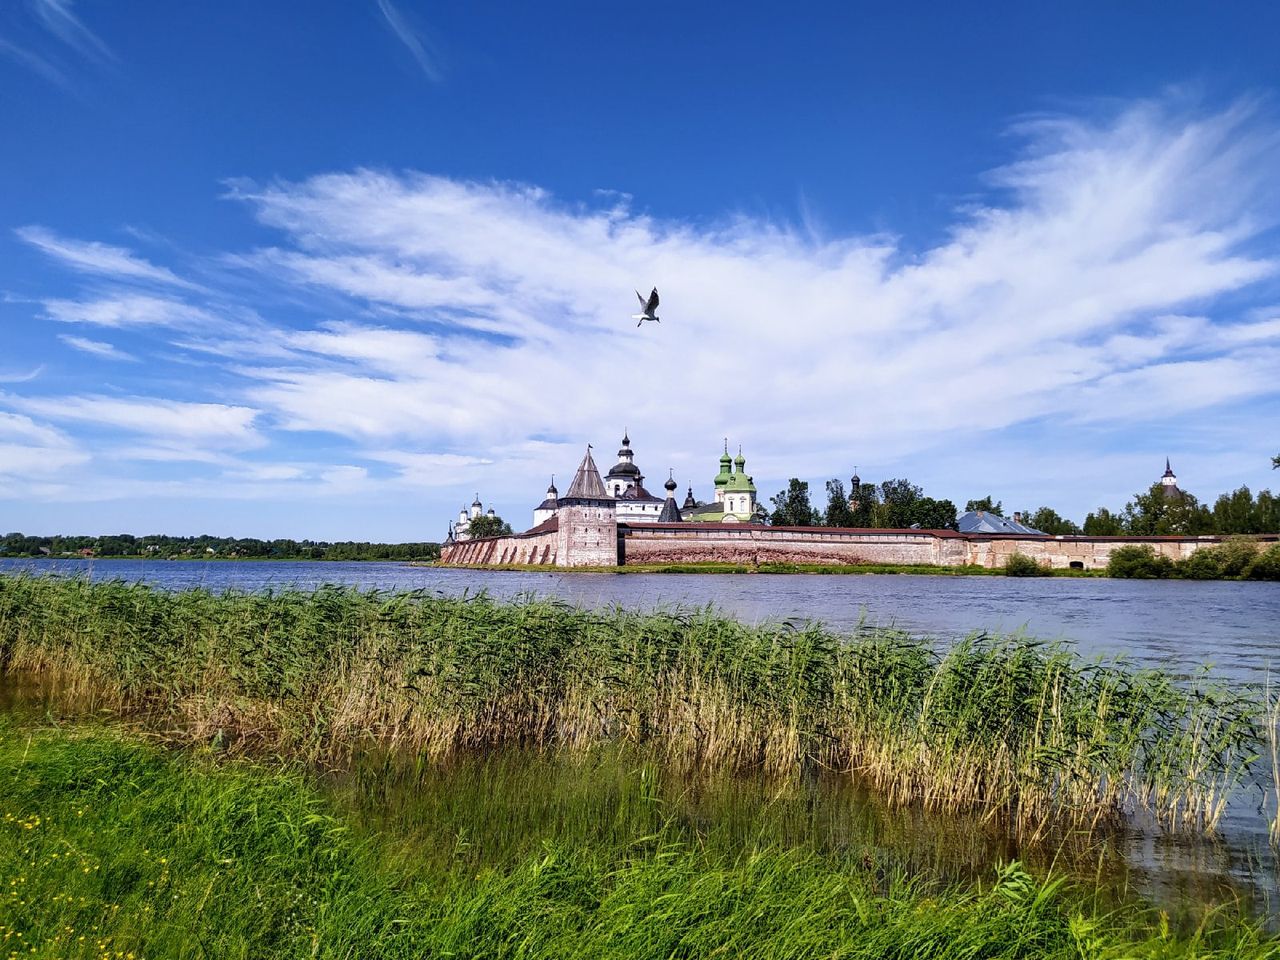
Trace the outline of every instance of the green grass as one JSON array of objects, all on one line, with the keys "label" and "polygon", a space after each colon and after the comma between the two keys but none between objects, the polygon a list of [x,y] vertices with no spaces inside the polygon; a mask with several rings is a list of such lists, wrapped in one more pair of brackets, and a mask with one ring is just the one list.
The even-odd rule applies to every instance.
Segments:
[{"label": "green grass", "polygon": [[786,779],[819,765],[873,787],[896,804],[920,803],[933,810],[976,810],[1031,836],[1064,822],[1086,830],[1146,809],[1171,830],[1212,832],[1230,795],[1265,749],[1259,699],[1200,677],[1188,684],[1160,671],[1079,659],[1069,646],[1016,637],[974,636],[940,653],[926,642],[888,629],[863,629],[845,637],[813,625],[744,625],[707,610],[648,613],[583,611],[549,600],[518,601],[359,592],[342,588],[255,594],[169,593],[131,584],[0,576],[0,671],[29,671],[66,686],[68,697],[90,692],[103,707],[142,711],[181,738],[336,762],[372,745],[439,757],[509,745],[579,754],[605,742],[641,745],[664,762],[683,769],[758,770]]},{"label": "green grass", "polygon": [[[774,847],[748,846],[730,854],[665,836],[661,829],[621,847],[556,837],[498,867],[471,867],[464,858],[406,858],[387,833],[362,828],[295,769],[172,754],[91,729],[37,730],[0,723],[0,956],[91,958],[459,957],[564,958],[1034,958],[1257,958],[1278,956],[1277,942],[1243,919],[1208,910],[1188,929],[1176,933],[1159,913],[1132,906],[1102,911],[1078,889],[1034,877],[1016,863],[991,872],[980,882],[940,884],[895,868]],[[465,837],[445,849],[465,850]]]}]

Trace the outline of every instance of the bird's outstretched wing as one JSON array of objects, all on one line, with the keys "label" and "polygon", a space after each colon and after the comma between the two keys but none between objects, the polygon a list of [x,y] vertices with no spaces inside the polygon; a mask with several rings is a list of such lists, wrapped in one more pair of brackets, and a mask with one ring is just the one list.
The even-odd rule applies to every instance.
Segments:
[{"label": "bird's outstretched wing", "polygon": [[647,303],[645,305],[645,311],[651,314],[654,312],[659,304],[659,299],[658,292],[655,286],[652,290]]},{"label": "bird's outstretched wing", "polygon": [[636,294],[638,299],[643,309],[645,306],[645,298],[640,294],[637,289]]}]

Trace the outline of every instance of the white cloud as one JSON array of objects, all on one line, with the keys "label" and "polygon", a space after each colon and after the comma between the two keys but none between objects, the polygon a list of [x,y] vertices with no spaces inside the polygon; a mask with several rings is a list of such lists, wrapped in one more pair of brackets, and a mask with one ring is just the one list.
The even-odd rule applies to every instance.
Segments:
[{"label": "white cloud", "polygon": [[59,339],[75,349],[101,358],[124,361],[137,362],[138,358],[120,349],[109,343],[71,335],[60,335]]},{"label": "white cloud", "polygon": [[122,294],[81,300],[49,299],[41,302],[48,319],[66,323],[81,323],[113,328],[156,326],[175,327],[188,330],[216,324],[218,319],[206,310],[172,299],[136,294]]},{"label": "white cloud", "polygon": [[15,229],[18,237],[51,257],[80,272],[107,276],[117,279],[145,281],[191,289],[199,289],[198,285],[181,278],[165,267],[155,265],[124,248],[93,241],[82,241],[60,237],[46,227],[32,225]]},{"label": "white cloud", "polygon": [[[533,504],[553,471],[566,478],[589,440],[606,451],[627,425],[653,484],[673,466],[681,483],[704,489],[725,434],[743,446],[762,490],[788,476],[846,476],[855,463],[910,476],[938,450],[976,496],[1009,471],[1016,450],[988,463],[982,449],[1004,430],[1042,424],[1046,443],[1083,450],[1097,434],[1131,436],[1131,457],[1154,427],[1187,433],[1228,404],[1237,412],[1279,391],[1280,323],[1274,311],[1244,310],[1250,287],[1279,275],[1273,229],[1280,215],[1266,177],[1280,157],[1272,121],[1247,106],[1208,116],[1183,117],[1160,105],[1140,104],[1105,121],[1045,117],[1019,126],[1028,143],[1020,158],[993,173],[987,201],[960,211],[944,239],[923,250],[887,235],[831,236],[743,217],[706,225],[656,219],[611,196],[595,206],[566,205],[536,187],[362,170],[265,185],[239,181],[231,192],[280,235],[272,246],[222,258],[240,274],[235,292],[180,300],[127,293],[42,301],[50,319],[117,328],[206,352],[208,374],[231,403],[154,409],[159,400],[53,397],[15,408],[53,419],[110,425],[142,434],[139,451],[220,463],[222,484],[275,497],[282,486],[398,493],[480,487],[490,499]],[[661,290],[663,323],[635,328],[633,288]],[[275,465],[258,468],[224,458],[226,450],[270,442]],[[1069,511],[1078,492],[1065,477],[1042,498]],[[296,433],[321,433],[324,456],[312,456]],[[98,402],[125,403],[107,417]],[[1240,413],[1263,431],[1263,414]],[[373,473],[352,459],[387,466]]]},{"label": "white cloud", "polygon": [[23,372],[6,372],[0,373],[0,383],[20,383],[29,382],[38,378],[45,371],[45,366],[42,364]]},{"label": "white cloud", "polygon": [[0,401],[10,406],[54,420],[89,424],[143,435],[158,440],[193,442],[235,448],[257,447],[264,442],[253,424],[259,412],[247,407],[213,403],[202,403],[153,398],[120,398],[98,395],[46,397],[17,397],[0,395]]},{"label": "white cloud", "polygon": [[88,461],[88,455],[77,447],[74,441],[58,430],[37,423],[28,417],[0,411],[0,478],[23,481],[54,475]]},{"label": "white cloud", "polygon": [[[348,369],[306,362],[240,371],[263,381],[247,394],[289,429],[326,430],[361,441],[393,439],[445,453],[507,460],[509,444],[532,435],[607,441],[629,422],[651,452],[703,449],[726,432],[766,455],[755,462],[768,470],[829,469],[872,448],[909,456],[979,422],[986,432],[1036,418],[1149,419],[1275,392],[1276,383],[1233,349],[1273,338],[1267,324],[1233,325],[1203,308],[1276,272],[1278,261],[1249,247],[1276,215],[1258,192],[1259,164],[1276,158],[1275,141],[1244,108],[1190,122],[1142,104],[1105,124],[1058,117],[1022,125],[1031,142],[1024,158],[992,174],[1006,200],[968,210],[940,245],[916,253],[883,236],[815,239],[770,223],[741,219],[706,228],[656,220],[617,204],[603,209],[566,207],[534,187],[360,171],[262,187],[241,183],[234,194],[254,206],[261,220],[286,232],[294,248],[262,251],[260,262],[427,326],[418,331],[336,325],[291,337],[292,347],[347,361]],[[663,324],[634,329],[632,287],[661,289]]]}]

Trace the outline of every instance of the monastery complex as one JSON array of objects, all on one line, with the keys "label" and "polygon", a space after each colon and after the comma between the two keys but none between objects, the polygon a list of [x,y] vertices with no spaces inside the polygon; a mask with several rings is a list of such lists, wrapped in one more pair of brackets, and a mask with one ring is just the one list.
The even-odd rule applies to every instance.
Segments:
[{"label": "monastery complex", "polygon": [[[696,500],[691,486],[682,502],[676,503],[677,482],[670,476],[664,483],[664,498],[649,492],[628,437],[624,435],[617,461],[602,478],[589,446],[563,497],[552,481],[542,502],[534,508],[531,529],[515,535],[471,538],[469,524],[484,513],[479,498],[459,515],[443,545],[441,563],[460,566],[611,567],[639,564],[733,563],[753,566],[766,563],[839,565],[905,565],[1002,567],[1015,552],[1054,568],[1103,569],[1115,548],[1134,543],[1147,544],[1174,561],[1184,559],[1201,547],[1220,543],[1221,537],[1115,537],[1051,536],[1015,523],[992,529],[982,525],[965,532],[946,530],[770,526],[741,451],[732,459],[726,442],[708,502]],[[1167,495],[1177,495],[1176,479],[1167,465],[1163,482]]]}]

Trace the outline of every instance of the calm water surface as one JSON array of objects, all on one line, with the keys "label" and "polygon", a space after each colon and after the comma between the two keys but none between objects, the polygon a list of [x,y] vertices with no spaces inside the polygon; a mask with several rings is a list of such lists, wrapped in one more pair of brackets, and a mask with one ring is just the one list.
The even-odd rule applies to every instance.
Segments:
[{"label": "calm water surface", "polygon": [[[251,590],[313,587],[331,582],[378,590],[420,589],[450,595],[484,591],[501,598],[534,593],[592,607],[615,605],[638,609],[711,605],[744,621],[813,619],[841,629],[864,621],[895,626],[944,641],[976,631],[1007,632],[1021,630],[1038,638],[1072,640],[1085,655],[1127,655],[1142,663],[1188,674],[1208,664],[1216,675],[1242,682],[1263,682],[1273,667],[1280,672],[1280,583],[1262,583],[882,575],[712,575],[525,573],[418,567],[395,563],[134,561],[124,560],[0,560],[0,574],[25,572],[144,582],[168,589]],[[1256,786],[1232,805],[1221,840],[1193,842],[1138,829],[1110,841],[1131,870],[1126,881],[1161,900],[1183,896],[1197,902],[1234,888],[1274,917],[1277,912],[1277,865],[1264,833],[1271,802]],[[989,838],[978,845],[995,856]],[[1016,853],[1001,845],[1001,856]]]}]

